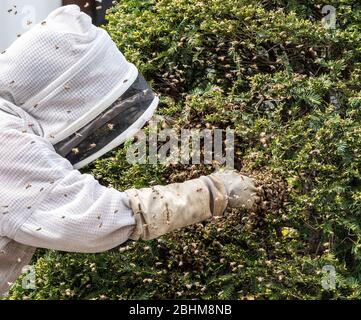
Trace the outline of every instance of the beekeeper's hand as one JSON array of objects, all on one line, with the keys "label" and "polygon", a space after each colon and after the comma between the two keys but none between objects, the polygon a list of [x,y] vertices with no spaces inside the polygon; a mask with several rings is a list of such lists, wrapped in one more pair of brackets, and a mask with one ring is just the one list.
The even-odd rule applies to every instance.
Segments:
[{"label": "beekeeper's hand", "polygon": [[218,172],[207,177],[213,181],[216,179],[221,181],[224,185],[226,189],[228,198],[228,208],[244,208],[251,209],[258,200],[259,198],[257,195],[257,189],[253,180],[245,175],[240,174],[233,170],[226,170],[228,171]]},{"label": "beekeeper's hand", "polygon": [[130,205],[135,215],[136,225],[133,233],[130,238],[134,240],[142,239],[147,240],[154,239],[171,231],[177,229],[209,219],[215,216],[219,216],[223,215],[227,208],[251,208],[257,200],[257,190],[252,179],[232,171],[221,172],[180,183],[171,184],[166,186],[156,186],[151,188],[126,190],[126,193],[130,200]]}]

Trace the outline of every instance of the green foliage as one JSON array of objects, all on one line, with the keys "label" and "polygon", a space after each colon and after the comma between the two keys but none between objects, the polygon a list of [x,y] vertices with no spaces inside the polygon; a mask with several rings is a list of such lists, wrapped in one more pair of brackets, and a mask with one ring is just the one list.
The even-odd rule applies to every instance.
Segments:
[{"label": "green foliage", "polygon": [[[270,193],[277,206],[266,206],[259,212],[231,212],[228,218],[197,225],[150,242],[129,242],[110,252],[94,255],[71,254],[48,251],[35,257],[39,289],[25,292],[17,282],[10,299],[32,298],[43,299],[109,299],[188,298],[215,299],[360,299],[361,259],[361,128],[361,60],[361,11],[358,1],[284,1],[220,0],[197,1],[193,0],[123,0],[109,11],[107,29],[128,59],[134,62],[162,95],[160,113],[174,119],[178,127],[236,128],[236,167],[257,177],[260,173],[270,184],[276,176],[287,184],[287,199],[278,199],[279,193]],[[126,146],[99,160],[88,170],[99,178],[102,183],[121,189],[177,181],[209,172],[211,167],[129,165],[125,160]],[[326,30],[321,23],[321,7],[326,4],[335,6],[337,11],[337,26],[335,30]],[[333,265],[338,273],[336,290],[324,290],[321,285],[323,265]]]}]

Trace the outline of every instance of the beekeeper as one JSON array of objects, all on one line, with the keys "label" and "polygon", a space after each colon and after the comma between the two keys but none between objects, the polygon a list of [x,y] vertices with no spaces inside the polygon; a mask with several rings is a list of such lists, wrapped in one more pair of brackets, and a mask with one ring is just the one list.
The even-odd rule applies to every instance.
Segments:
[{"label": "beekeeper", "polygon": [[47,19],[16,40],[14,44],[0,55],[0,294],[4,294],[28,263],[37,247],[73,252],[91,253],[105,251],[118,246],[128,240],[153,239],[173,230],[217,216],[223,215],[227,207],[251,207],[257,198],[255,185],[251,179],[234,172],[217,173],[182,183],[122,192],[102,186],[90,174],[81,174],[78,170],[135,135],[152,116],[159,101],[134,65],[127,61],[105,31],[92,25],[90,17],[80,11],[79,7],[72,5],[59,8],[50,14]]}]

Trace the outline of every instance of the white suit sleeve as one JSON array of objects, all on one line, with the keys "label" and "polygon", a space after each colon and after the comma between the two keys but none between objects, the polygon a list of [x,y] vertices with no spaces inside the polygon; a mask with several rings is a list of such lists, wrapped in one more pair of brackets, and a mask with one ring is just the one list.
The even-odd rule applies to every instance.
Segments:
[{"label": "white suit sleeve", "polygon": [[51,144],[41,137],[14,129],[0,131],[0,235],[14,240],[19,243],[29,246],[76,252],[100,252],[116,247],[128,239],[134,228],[135,220],[126,194],[113,189],[102,186],[90,175],[81,173],[73,168],[69,162],[57,154]]}]

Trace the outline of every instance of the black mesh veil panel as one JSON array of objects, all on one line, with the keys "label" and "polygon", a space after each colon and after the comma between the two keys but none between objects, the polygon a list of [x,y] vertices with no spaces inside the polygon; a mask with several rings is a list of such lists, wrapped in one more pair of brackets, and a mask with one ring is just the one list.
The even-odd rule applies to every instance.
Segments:
[{"label": "black mesh veil panel", "polygon": [[130,88],[109,107],[90,123],[66,139],[55,145],[55,148],[58,153],[69,160],[73,165],[82,161],[101,150],[128,129],[133,123],[139,119],[150,106],[154,100],[155,96],[143,76],[139,74],[137,78]]}]

